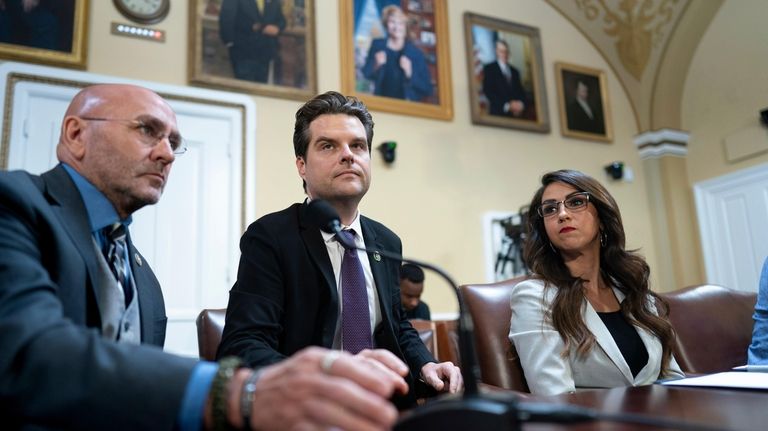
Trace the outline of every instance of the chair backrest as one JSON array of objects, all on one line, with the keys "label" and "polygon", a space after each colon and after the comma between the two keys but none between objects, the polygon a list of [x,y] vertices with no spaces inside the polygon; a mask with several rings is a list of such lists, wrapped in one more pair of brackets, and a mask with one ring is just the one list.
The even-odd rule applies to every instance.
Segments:
[{"label": "chair backrest", "polygon": [[490,284],[466,285],[459,287],[468,311],[472,316],[474,327],[475,344],[482,382],[499,387],[524,392],[529,392],[517,352],[513,345],[508,338],[511,314],[510,303],[510,296],[512,288],[526,277],[518,277],[508,280]]},{"label": "chair backrest", "polygon": [[226,309],[203,309],[198,316],[196,320],[199,354],[200,358],[205,360],[214,361],[216,357],[216,353],[221,340],[225,322]]},{"label": "chair backrest", "polygon": [[746,364],[748,347],[751,341],[753,325],[752,317],[757,297],[755,293],[739,291],[716,285],[698,285],[660,294],[670,305],[669,317],[677,336],[674,354],[682,370],[687,373],[711,373],[725,371],[737,366]]},{"label": "chair backrest", "polygon": [[437,357],[438,353],[437,334],[436,323],[430,320],[416,319],[412,319],[409,321],[419,334],[422,341],[433,356]]},{"label": "chair backrest", "polygon": [[[199,358],[212,361],[215,360],[218,347],[220,343],[225,323],[226,309],[205,309],[201,311],[196,320],[198,339]],[[410,321],[429,351],[436,356],[438,355],[437,335],[437,331],[435,322],[427,320],[415,319]]]},{"label": "chair backrest", "polygon": [[437,330],[437,358],[439,362],[451,362],[455,365],[461,367],[461,361],[458,349],[458,320],[439,320],[434,322]]}]

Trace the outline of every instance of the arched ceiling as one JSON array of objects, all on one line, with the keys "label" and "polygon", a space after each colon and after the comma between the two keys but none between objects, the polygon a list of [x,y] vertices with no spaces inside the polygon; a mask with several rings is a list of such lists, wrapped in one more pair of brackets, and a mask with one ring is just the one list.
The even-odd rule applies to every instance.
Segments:
[{"label": "arched ceiling", "polygon": [[639,130],[643,131],[665,127],[680,128],[680,108],[683,86],[691,59],[700,40],[723,0],[545,0],[576,26],[604,57],[620,81],[631,103]]}]

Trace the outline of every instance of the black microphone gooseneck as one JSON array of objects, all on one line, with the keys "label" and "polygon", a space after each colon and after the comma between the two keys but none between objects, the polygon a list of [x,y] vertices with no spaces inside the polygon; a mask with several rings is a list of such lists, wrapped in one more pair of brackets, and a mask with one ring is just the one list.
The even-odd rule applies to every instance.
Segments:
[{"label": "black microphone gooseneck", "polygon": [[[711,427],[658,418],[650,418],[637,415],[620,415],[600,414],[590,409],[572,405],[519,402],[513,393],[480,394],[478,388],[480,373],[475,352],[472,316],[466,310],[462,294],[453,279],[443,270],[431,264],[408,258],[386,250],[376,250],[358,247],[341,235],[337,235],[337,239],[345,248],[375,253],[390,259],[414,264],[437,273],[452,287],[457,297],[459,308],[459,352],[462,362],[462,375],[464,382],[464,391],[461,397],[447,396],[426,403],[404,414],[395,426],[395,431],[422,431],[434,429],[443,431],[479,429],[506,430],[520,430],[520,423],[527,422],[576,423],[602,419],[612,421],[662,426],[685,430],[703,430],[712,431]],[[308,203],[307,216],[310,223],[328,233],[338,234],[342,229],[339,214],[327,201],[316,199]]]},{"label": "black microphone gooseneck", "polygon": [[[459,353],[462,360],[462,375],[464,382],[464,396],[478,394],[479,369],[475,355],[474,341],[472,336],[473,322],[470,314],[466,312],[462,297],[455,281],[443,270],[430,264],[412,259],[407,259],[395,253],[385,250],[371,250],[359,248],[363,251],[376,253],[389,259],[410,263],[430,270],[441,276],[454,290],[458,298],[459,312]],[[316,224],[322,230],[328,233],[338,234],[342,229],[338,213],[329,203],[323,200],[312,200],[308,205],[308,215],[312,224]],[[337,239],[346,249],[359,249],[353,242],[349,242],[345,236],[337,234]]]},{"label": "black microphone gooseneck", "polygon": [[[516,403],[513,396],[507,395],[502,399],[497,400],[487,396],[481,396],[478,391],[479,371],[475,354],[474,341],[472,334],[473,322],[470,314],[466,312],[463,298],[454,280],[443,270],[433,265],[411,259],[405,259],[401,256],[386,250],[370,250],[359,248],[364,251],[378,253],[386,258],[411,263],[430,270],[438,274],[453,288],[458,300],[459,310],[459,351],[462,362],[462,374],[464,382],[464,394],[460,397],[447,397],[427,403],[404,415],[394,429],[400,431],[422,431],[426,429],[456,430],[479,429],[515,430],[519,429]],[[342,230],[338,213],[328,202],[321,200],[313,200],[309,203],[307,213],[310,223],[329,233],[337,233]],[[354,243],[348,243],[343,235],[337,235],[337,240],[347,249],[359,249]]]}]

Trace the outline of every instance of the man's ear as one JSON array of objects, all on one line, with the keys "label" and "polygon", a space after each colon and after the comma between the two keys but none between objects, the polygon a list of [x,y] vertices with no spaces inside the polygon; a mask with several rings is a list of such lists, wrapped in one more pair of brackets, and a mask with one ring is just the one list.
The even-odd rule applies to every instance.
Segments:
[{"label": "man's ear", "polygon": [[80,118],[73,116],[68,116],[62,121],[61,138],[61,143],[66,149],[75,159],[80,160],[84,157],[86,149],[84,134],[84,128],[85,122]]},{"label": "man's ear", "polygon": [[302,179],[305,179],[305,171],[306,163],[303,157],[301,156],[297,156],[296,161],[296,165],[298,173]]}]

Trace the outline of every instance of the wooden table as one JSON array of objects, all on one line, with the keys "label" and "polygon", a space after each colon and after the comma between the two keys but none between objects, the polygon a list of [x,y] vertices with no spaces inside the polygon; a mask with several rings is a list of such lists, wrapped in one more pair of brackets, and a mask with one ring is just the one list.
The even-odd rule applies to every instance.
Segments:
[{"label": "wooden table", "polygon": [[[653,418],[674,420],[705,425],[714,429],[756,431],[768,430],[768,392],[762,391],[680,387],[651,385],[649,386],[582,391],[577,393],[554,396],[531,396],[526,400],[549,403],[566,403],[591,408],[600,413],[619,414],[637,414]],[[537,424],[526,424],[521,428],[525,431],[576,430],[644,430],[675,429],[602,421],[571,425]]]}]

